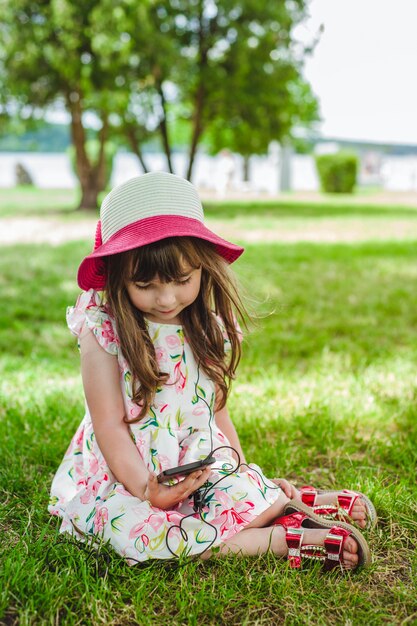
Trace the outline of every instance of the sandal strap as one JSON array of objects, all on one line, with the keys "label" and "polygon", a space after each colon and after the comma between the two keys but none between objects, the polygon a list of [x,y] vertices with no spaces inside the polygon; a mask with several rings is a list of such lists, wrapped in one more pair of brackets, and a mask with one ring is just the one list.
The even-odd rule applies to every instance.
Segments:
[{"label": "sandal strap", "polygon": [[313,507],[313,512],[321,517],[325,519],[332,520],[343,521],[347,523],[352,523],[352,520],[345,509],[338,505],[316,505]]},{"label": "sandal strap", "polygon": [[317,493],[317,489],[311,486],[304,486],[299,489],[301,495],[301,499],[303,503],[312,508],[315,504]]},{"label": "sandal strap", "polygon": [[287,528],[286,531],[286,540],[288,548],[288,558],[289,564],[291,568],[301,568],[301,546],[304,532],[299,528]]},{"label": "sandal strap", "polygon": [[324,565],[324,570],[330,570],[339,565],[343,565],[342,551],[346,539],[351,533],[350,531],[342,527],[334,526],[330,530],[325,539],[324,544],[326,551],[326,559]]},{"label": "sandal strap", "polygon": [[273,521],[270,525],[282,525],[285,529],[292,528],[300,528],[302,522],[306,517],[305,513],[297,512],[287,515],[280,516]]},{"label": "sandal strap", "polygon": [[[344,490],[337,495],[337,499],[339,507],[345,510],[349,516],[357,499],[360,498],[360,494],[349,490]],[[300,488],[301,499],[303,503],[312,508],[316,506],[316,497],[319,492],[317,489],[309,485]],[[331,505],[320,505],[324,508],[334,506],[330,504]]]},{"label": "sandal strap", "polygon": [[360,496],[359,494],[352,491],[344,490],[342,493],[338,494],[338,500],[339,506],[346,511],[349,516],[351,512],[356,501]]}]

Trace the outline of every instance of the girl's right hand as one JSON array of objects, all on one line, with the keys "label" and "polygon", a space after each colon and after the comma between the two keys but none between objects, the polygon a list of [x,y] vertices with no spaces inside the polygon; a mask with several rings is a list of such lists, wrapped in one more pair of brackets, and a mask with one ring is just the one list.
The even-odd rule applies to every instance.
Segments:
[{"label": "girl's right hand", "polygon": [[161,509],[167,510],[171,509],[177,504],[187,498],[204,484],[207,480],[211,471],[210,466],[202,470],[198,470],[190,474],[177,484],[170,486],[162,483],[158,483],[156,474],[150,473],[145,491],[145,499],[149,501],[151,505]]}]

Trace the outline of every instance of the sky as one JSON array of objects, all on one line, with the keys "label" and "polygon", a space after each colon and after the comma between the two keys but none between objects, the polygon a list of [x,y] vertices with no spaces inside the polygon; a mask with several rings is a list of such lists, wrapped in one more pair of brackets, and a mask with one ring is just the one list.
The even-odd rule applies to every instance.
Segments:
[{"label": "sky", "polygon": [[310,0],[309,10],[310,18],[304,25],[297,28],[296,35],[304,41],[313,38],[322,23],[324,30],[312,55],[306,60],[304,73],[319,100],[322,122],[318,127],[322,136],[383,142],[417,144],[417,0],[330,0]]},{"label": "sky", "polygon": [[[378,142],[417,144],[417,0],[310,0],[309,7],[310,18],[296,28],[295,35],[304,42],[312,42],[322,24],[324,29],[311,56],[306,58],[304,73],[319,101],[322,121],[318,126],[319,133],[326,138],[352,139]],[[51,119],[62,121],[59,113],[55,112]],[[94,126],[94,118],[88,121]]]}]

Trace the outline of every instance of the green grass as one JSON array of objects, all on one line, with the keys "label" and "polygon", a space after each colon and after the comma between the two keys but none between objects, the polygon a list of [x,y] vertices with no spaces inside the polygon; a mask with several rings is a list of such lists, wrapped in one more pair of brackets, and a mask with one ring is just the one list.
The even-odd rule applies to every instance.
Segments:
[{"label": "green grass", "polygon": [[[206,215],[213,218],[228,219],[244,216],[248,218],[269,216],[283,218],[296,216],[304,218],[337,217],[345,218],[349,216],[368,217],[417,218],[417,207],[399,205],[376,204],[372,200],[372,195],[365,189],[353,195],[341,194],[318,194],[314,200],[298,200],[296,194],[284,194],[281,198],[264,201],[249,200],[244,202],[235,200],[217,201],[204,201]],[[80,195],[76,189],[43,189],[30,187],[5,188],[1,190],[0,217],[58,216],[76,218],[90,217],[96,211],[75,211]],[[106,194],[102,192],[100,199]]]},{"label": "green grass", "polygon": [[[59,521],[46,513],[50,483],[74,431],[83,416],[83,401],[75,341],[65,326],[65,309],[76,297],[75,273],[79,261],[90,248],[90,242],[75,242],[55,247],[22,244],[3,248],[0,260],[0,471],[0,563],[0,624],[282,624],[294,625],[313,624],[417,624],[417,483],[417,346],[414,334],[417,326],[417,246],[415,241],[390,241],[391,229],[385,211],[371,209],[387,240],[353,244],[291,243],[250,244],[236,268],[260,317],[245,340],[243,358],[229,406],[248,458],[262,466],[268,474],[285,476],[300,484],[310,483],[323,487],[347,486],[363,490],[374,500],[380,517],[379,527],[367,535],[375,561],[370,569],[348,576],[322,575],[317,567],[291,572],[285,563],[269,555],[252,559],[233,558],[216,561],[181,563],[152,562],[129,569],[112,553],[103,553],[97,563],[58,532]],[[248,221],[269,208],[246,209]],[[352,207],[337,218],[349,222]],[[400,216],[414,224],[412,213]],[[302,220],[303,206],[293,209]]]}]

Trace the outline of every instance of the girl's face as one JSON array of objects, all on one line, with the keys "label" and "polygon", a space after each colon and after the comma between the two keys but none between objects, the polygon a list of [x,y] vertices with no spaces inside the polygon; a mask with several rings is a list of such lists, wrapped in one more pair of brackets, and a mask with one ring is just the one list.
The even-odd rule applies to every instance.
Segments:
[{"label": "girl's face", "polygon": [[195,269],[186,264],[183,271],[183,275],[174,281],[168,282],[161,282],[157,274],[150,282],[135,282],[129,281],[127,284],[127,290],[131,301],[136,308],[142,312],[147,319],[158,323],[179,324],[180,320],[179,316],[182,310],[194,302],[198,295],[200,289],[201,277],[201,268]]}]

